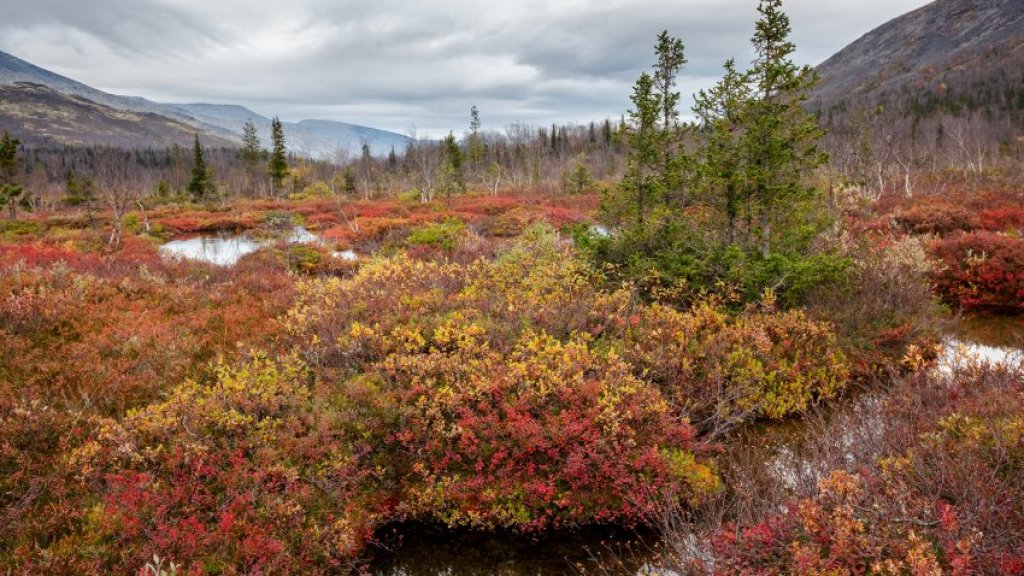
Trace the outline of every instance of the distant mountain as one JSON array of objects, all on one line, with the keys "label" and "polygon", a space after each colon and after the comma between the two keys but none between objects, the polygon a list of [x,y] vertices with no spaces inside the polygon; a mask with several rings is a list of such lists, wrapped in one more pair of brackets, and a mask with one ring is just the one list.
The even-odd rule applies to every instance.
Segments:
[{"label": "distant mountain", "polygon": [[[75,95],[62,93],[43,85],[27,82],[19,82],[0,86],[0,130],[12,133],[27,145],[42,145],[56,143],[76,145],[107,145],[127,148],[168,147],[174,144],[189,146],[199,129],[194,125],[153,112],[141,112],[115,108]],[[237,146],[236,140],[206,133],[202,139],[207,146]]]},{"label": "distant mountain", "polygon": [[[265,145],[269,145],[271,120],[242,106],[211,104],[162,104],[145,99],[109,94],[42,68],[0,51],[0,128],[11,131],[27,142],[50,142],[76,144],[113,144],[130,147],[189,145],[197,132],[208,145],[239,146],[244,122],[253,120]],[[401,152],[410,139],[396,133],[346,123],[320,120],[304,120],[297,123],[282,123],[290,151],[316,158],[332,158],[340,154],[359,155],[365,143],[375,155],[385,155],[393,148]]]},{"label": "distant mountain", "polygon": [[862,106],[894,108],[896,112],[924,117],[946,114],[961,114],[975,111],[1024,119],[1024,0],[939,0],[895,19],[868,33],[827,60],[817,68],[822,80],[810,100],[810,106],[824,113],[840,113]]}]

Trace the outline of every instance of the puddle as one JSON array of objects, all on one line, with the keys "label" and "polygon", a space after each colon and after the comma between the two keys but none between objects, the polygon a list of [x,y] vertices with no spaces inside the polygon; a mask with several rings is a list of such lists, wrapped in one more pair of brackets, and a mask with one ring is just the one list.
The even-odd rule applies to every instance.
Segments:
[{"label": "puddle", "polygon": [[955,332],[945,340],[942,354],[939,360],[939,370],[946,372],[970,362],[980,362],[995,364],[1021,361],[1024,356],[1024,317],[980,316],[963,318]]},{"label": "puddle", "polygon": [[245,235],[238,236],[201,236],[189,239],[171,241],[159,247],[163,254],[174,257],[201,261],[222,266],[232,266],[242,257],[260,249],[264,244]]},{"label": "puddle", "polygon": [[[170,241],[160,247],[162,254],[172,257],[201,261],[220,266],[233,266],[244,256],[267,246],[273,245],[274,240],[256,240],[246,234],[230,235],[203,236]],[[324,240],[304,227],[296,226],[285,236],[285,241],[290,244],[310,244],[327,245]],[[348,261],[358,260],[358,254],[352,250],[332,252],[335,257]]]},{"label": "puddle", "polygon": [[354,250],[349,249],[344,251],[336,251],[332,254],[337,258],[347,261],[356,261],[358,258],[358,256]]}]

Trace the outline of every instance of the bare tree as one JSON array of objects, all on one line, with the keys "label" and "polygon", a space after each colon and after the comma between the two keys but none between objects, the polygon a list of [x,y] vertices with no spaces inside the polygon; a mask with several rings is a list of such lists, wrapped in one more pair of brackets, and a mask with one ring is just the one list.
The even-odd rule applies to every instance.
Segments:
[{"label": "bare tree", "polygon": [[118,246],[121,239],[124,216],[130,207],[139,202],[148,186],[145,180],[150,176],[146,173],[138,173],[133,167],[131,152],[113,148],[102,148],[97,150],[95,157],[95,176],[100,196],[111,211],[111,233],[108,239],[108,245]]}]

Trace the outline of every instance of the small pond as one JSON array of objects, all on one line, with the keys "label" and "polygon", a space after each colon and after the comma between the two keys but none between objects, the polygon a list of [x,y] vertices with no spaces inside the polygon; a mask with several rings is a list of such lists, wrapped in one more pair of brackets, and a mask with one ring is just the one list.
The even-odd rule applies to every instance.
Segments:
[{"label": "small pond", "polygon": [[[173,240],[161,246],[161,252],[167,256],[201,261],[220,266],[233,266],[244,256],[265,247],[273,244],[273,240],[260,240],[252,238],[248,233],[236,234],[201,235],[192,238]],[[321,238],[303,227],[295,226],[284,238],[285,242],[291,244],[325,244]],[[333,252],[334,256],[343,260],[354,261],[358,259],[356,252],[352,250]]]}]

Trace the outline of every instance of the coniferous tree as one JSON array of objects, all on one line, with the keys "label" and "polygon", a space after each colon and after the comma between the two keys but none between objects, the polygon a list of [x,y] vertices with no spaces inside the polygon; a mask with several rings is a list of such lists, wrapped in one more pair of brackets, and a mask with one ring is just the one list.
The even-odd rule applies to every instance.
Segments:
[{"label": "coniferous tree", "polygon": [[793,215],[793,209],[816,194],[817,190],[805,181],[809,173],[826,162],[828,157],[818,149],[818,141],[823,134],[815,117],[804,110],[803,105],[816,81],[816,74],[810,66],[797,67],[790,58],[796,47],[788,38],[791,31],[789,18],[781,9],[782,0],[761,0],[758,9],[760,15],[752,42],[756,53],[755,63],[747,75],[747,82],[753,92],[753,100],[748,103],[743,144],[745,156],[753,160],[748,166],[748,177],[759,220],[759,237],[762,255],[768,257],[778,240],[786,241],[775,228]]},{"label": "coniferous tree", "polygon": [[468,136],[468,158],[471,171],[475,173],[479,168],[484,159],[485,151],[482,139],[479,133],[482,124],[480,119],[479,112],[476,106],[472,106],[470,113],[470,132]]},{"label": "coniferous tree", "polygon": [[714,207],[721,216],[717,224],[725,230],[725,242],[730,245],[735,243],[741,230],[749,235],[749,226],[742,226],[743,218],[752,219],[751,195],[746,180],[747,173],[740,142],[743,133],[746,112],[745,107],[750,98],[750,89],[743,74],[736,69],[734,59],[725,62],[723,78],[713,87],[698,93],[694,110],[703,144],[694,157],[696,165],[692,178],[695,188],[700,191],[698,199]]},{"label": "coniferous tree", "polygon": [[282,124],[276,116],[271,123],[272,131],[271,135],[272,143],[272,149],[268,165],[268,170],[271,181],[274,195],[276,195],[283,186],[284,179],[288,176],[289,170],[285,140]]},{"label": "coniferous tree", "polygon": [[[680,39],[669,36],[668,31],[663,31],[658,37],[656,48],[657,61],[654,68],[653,83],[658,96],[661,109],[661,140],[660,145],[662,157],[661,175],[663,179],[666,194],[664,199],[681,192],[683,160],[680,151],[680,142],[681,134],[678,105],[680,100],[680,93],[675,90],[679,73],[687,62],[683,43]],[[685,198],[679,198],[681,203],[685,203]]]},{"label": "coniferous tree", "polygon": [[251,119],[244,124],[243,130],[242,147],[240,155],[245,171],[247,183],[250,187],[260,160],[262,150],[257,128]]},{"label": "coniferous tree", "polygon": [[450,207],[452,194],[466,192],[466,187],[465,178],[463,170],[463,154],[452,132],[442,142],[441,150],[443,161],[443,189]]},{"label": "coniferous tree", "polygon": [[664,192],[664,181],[658,176],[662,165],[661,132],[658,125],[662,111],[660,97],[655,91],[653,77],[644,71],[636,83],[631,97],[634,107],[630,112],[624,129],[625,137],[628,146],[627,167],[619,186],[620,197],[618,206],[609,206],[611,210],[618,212],[619,217],[632,226],[643,228],[648,219],[648,213]]},{"label": "coniferous tree", "polygon": [[[619,233],[608,239],[588,240],[584,244],[599,261],[613,263],[630,276],[696,285],[709,289],[722,284],[737,288],[749,298],[758,298],[764,289],[776,289],[790,302],[810,286],[840,278],[846,261],[828,252],[815,250],[812,242],[827,221],[820,193],[811,182],[811,173],[827,160],[816,144],[822,133],[815,118],[802,109],[816,76],[811,68],[793,65],[789,21],[781,9],[781,0],[761,0],[753,41],[756,58],[748,71],[738,71],[733,60],[727,61],[723,78],[714,88],[699,93],[696,99],[695,149],[688,155],[682,151],[675,126],[677,96],[672,89],[676,72],[684,61],[681,43],[663,34],[659,36],[654,77],[644,72],[635,85],[629,119],[621,129],[627,149],[628,167],[616,194],[607,196],[601,207]],[[689,197],[678,203],[658,202],[685,184]],[[684,209],[690,200],[703,203],[703,210]]]},{"label": "coniferous tree", "polygon": [[190,182],[188,183],[187,190],[192,196],[194,201],[201,201],[207,198],[213,189],[210,171],[205,161],[202,147],[197,134],[194,142],[194,159]]},{"label": "coniferous tree", "polygon": [[16,219],[18,202],[24,196],[24,187],[14,181],[18,171],[18,163],[17,154],[20,143],[18,139],[11,137],[9,133],[5,132],[0,142],[0,204],[6,204],[10,219]]}]

